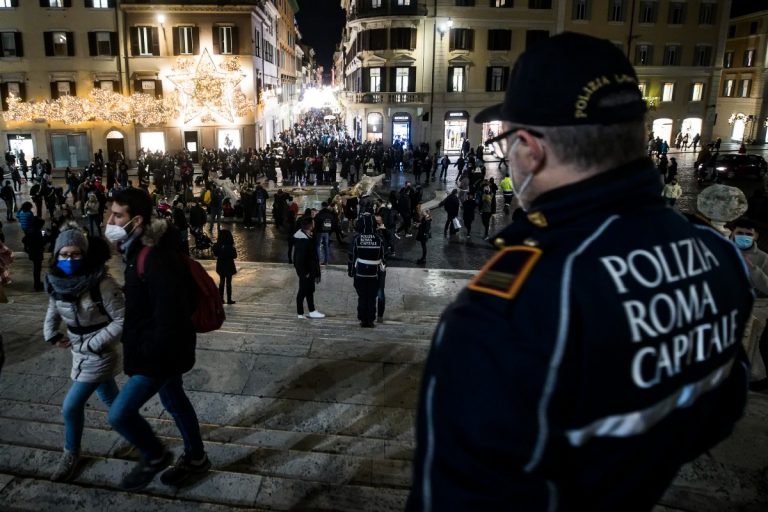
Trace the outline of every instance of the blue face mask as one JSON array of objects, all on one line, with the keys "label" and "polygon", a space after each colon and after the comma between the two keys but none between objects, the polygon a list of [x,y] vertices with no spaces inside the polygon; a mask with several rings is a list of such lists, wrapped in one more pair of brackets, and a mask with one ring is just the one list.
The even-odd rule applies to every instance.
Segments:
[{"label": "blue face mask", "polygon": [[734,241],[735,245],[740,249],[745,250],[751,248],[754,242],[753,236],[745,235],[734,235]]},{"label": "blue face mask", "polygon": [[57,266],[62,272],[68,276],[75,274],[82,266],[82,260],[63,259],[57,261]]}]

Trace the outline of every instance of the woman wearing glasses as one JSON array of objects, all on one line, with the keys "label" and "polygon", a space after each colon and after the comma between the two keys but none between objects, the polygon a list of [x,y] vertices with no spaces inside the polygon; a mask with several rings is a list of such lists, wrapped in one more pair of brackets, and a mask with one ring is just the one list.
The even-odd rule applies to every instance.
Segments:
[{"label": "woman wearing glasses", "polygon": [[[52,476],[53,481],[68,481],[74,477],[79,458],[86,402],[95,391],[103,403],[109,407],[119,392],[114,378],[121,370],[121,352],[119,344],[123,330],[124,298],[120,287],[108,273],[106,264],[110,256],[109,246],[102,238],[86,238],[78,224],[72,223],[64,226],[55,243],[50,269],[45,280],[50,299],[44,325],[44,337],[48,343],[62,349],[69,348],[72,354],[71,385],[62,405],[65,437],[62,457]],[[62,320],[66,325],[66,334],[58,331]]]}]

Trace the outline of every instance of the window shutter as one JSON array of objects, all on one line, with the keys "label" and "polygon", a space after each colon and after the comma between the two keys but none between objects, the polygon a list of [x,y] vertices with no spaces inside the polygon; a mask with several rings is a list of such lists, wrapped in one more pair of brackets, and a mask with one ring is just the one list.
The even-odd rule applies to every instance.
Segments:
[{"label": "window shutter", "polygon": [[107,4],[109,8],[114,8],[115,6],[115,0],[108,0],[108,2]]},{"label": "window shutter", "polygon": [[143,93],[142,84],[141,85],[141,80],[134,80],[134,93]]},{"label": "window shutter", "polygon": [[70,95],[74,97],[75,96],[77,95],[76,86],[76,82],[72,81],[69,82],[70,90]]},{"label": "window shutter", "polygon": [[155,98],[161,98],[163,95],[162,80],[155,80]]},{"label": "window shutter", "polygon": [[362,50],[370,50],[371,48],[371,30],[367,30],[363,32],[362,36]]},{"label": "window shutter", "polygon": [[174,27],[172,41],[173,39],[173,55],[180,55],[180,35],[181,27]]},{"label": "window shutter", "polygon": [[369,92],[371,91],[370,84],[370,68],[362,68],[362,91],[360,92]]},{"label": "window shutter", "polygon": [[93,84],[93,88],[95,89],[99,89],[101,88],[99,80],[94,80]]},{"label": "window shutter", "polygon": [[417,30],[415,29],[410,29],[410,49],[412,50],[416,49],[417,35]]},{"label": "window shutter", "polygon": [[18,7],[19,5],[19,0],[11,0],[11,7]]},{"label": "window shutter", "polygon": [[85,0],[84,5],[87,8],[92,8],[94,7],[93,2],[93,0]]},{"label": "window shutter", "polygon": [[26,84],[22,82],[18,84],[19,88],[19,96],[22,101],[26,101],[27,98],[26,93]]},{"label": "window shutter", "polygon": [[502,91],[506,91],[508,79],[509,77],[510,67],[506,66],[502,68]]},{"label": "window shutter", "polygon": [[69,56],[73,56],[75,55],[74,38],[74,32],[66,32],[67,44],[67,55]]},{"label": "window shutter", "polygon": [[44,47],[46,56],[53,56],[54,54],[53,46],[52,33],[50,32],[43,32],[44,40]]},{"label": "window shutter", "polygon": [[39,3],[40,7],[49,7],[50,5],[48,0],[40,0]]},{"label": "window shutter", "polygon": [[16,56],[19,57],[23,57],[23,48],[22,33],[20,32],[15,32],[14,35],[16,51]]},{"label": "window shutter", "polygon": [[114,56],[118,56],[119,54],[119,42],[118,33],[116,32],[110,32],[110,43],[111,55]]},{"label": "window shutter", "polygon": [[492,78],[493,68],[491,67],[487,67],[486,72],[486,91],[488,92],[492,91]]},{"label": "window shutter", "polygon": [[1,107],[3,111],[8,111],[8,104],[7,99],[9,95],[8,88],[8,83],[0,83],[0,93]]},{"label": "window shutter", "polygon": [[63,6],[66,8],[70,8],[72,5],[72,4],[71,0],[64,0],[63,2]]},{"label": "window shutter", "polygon": [[151,34],[152,56],[160,56],[159,42],[158,27],[151,27]]},{"label": "window shutter", "polygon": [[231,53],[235,55],[239,55],[239,31],[237,26],[232,26],[231,29],[232,42],[232,46]]},{"label": "window shutter", "polygon": [[88,36],[89,54],[91,56],[97,56],[98,54],[96,35],[96,32],[88,32]]},{"label": "window shutter", "polygon": [[416,68],[415,66],[411,66],[410,68],[409,66],[408,87],[408,92],[415,92],[416,88]]},{"label": "window shutter", "polygon": [[468,29],[468,39],[467,43],[468,43],[467,49],[469,50],[473,50],[474,48],[474,29]]},{"label": "window shutter", "polygon": [[58,87],[57,82],[51,82],[50,85],[51,99],[56,100],[54,99],[58,99],[59,96],[58,91]]},{"label": "window shutter", "polygon": [[213,29],[212,37],[213,41],[213,53],[217,55],[221,53],[220,48],[220,31],[218,26],[214,26]]},{"label": "window shutter", "polygon": [[396,92],[397,88],[396,86],[397,68],[395,67],[390,67],[389,70],[390,87],[389,91],[392,92]]},{"label": "window shutter", "polygon": [[130,27],[130,34],[131,56],[138,56],[140,51],[139,42],[139,27]]},{"label": "window shutter", "polygon": [[457,33],[456,29],[450,29],[449,36],[449,51],[454,51],[456,48],[456,33]]},{"label": "window shutter", "polygon": [[195,55],[198,55],[200,53],[199,48],[199,28],[197,27],[193,27],[192,32],[193,48],[193,52],[191,52]]}]

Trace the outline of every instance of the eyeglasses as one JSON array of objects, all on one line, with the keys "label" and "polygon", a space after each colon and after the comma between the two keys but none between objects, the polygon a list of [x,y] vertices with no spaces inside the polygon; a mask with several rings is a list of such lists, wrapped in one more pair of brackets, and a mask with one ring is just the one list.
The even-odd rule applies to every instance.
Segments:
[{"label": "eyeglasses", "polygon": [[83,258],[83,254],[80,252],[66,253],[60,252],[58,255],[58,259],[61,260],[79,260]]},{"label": "eyeglasses", "polygon": [[532,130],[528,128],[520,127],[514,127],[496,136],[485,141],[486,146],[491,146],[496,157],[503,160],[507,159],[507,153],[510,148],[513,141],[510,140],[514,134],[521,130],[525,130],[533,136],[537,138],[544,138],[544,134],[535,130]]}]

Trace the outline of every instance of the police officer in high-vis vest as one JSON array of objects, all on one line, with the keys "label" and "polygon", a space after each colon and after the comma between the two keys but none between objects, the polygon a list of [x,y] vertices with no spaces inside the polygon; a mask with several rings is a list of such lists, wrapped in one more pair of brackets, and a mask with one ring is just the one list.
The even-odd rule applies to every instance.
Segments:
[{"label": "police officer in high-vis vest", "polygon": [[501,133],[489,141],[508,161],[516,196],[525,214],[496,236],[498,251],[445,311],[437,327],[425,370],[419,405],[413,486],[408,505],[409,511],[651,511],[681,466],[727,437],[744,410],[749,375],[741,341],[754,298],[737,247],[709,227],[693,224],[661,201],[659,175],[646,155],[645,106],[632,65],[614,43],[584,35],[563,32],[530,48],[518,58],[509,80],[505,101],[476,115],[476,122],[503,121]]},{"label": "police officer in high-vis vest", "polygon": [[376,232],[374,216],[369,212],[365,212],[359,218],[357,224],[358,233],[354,238],[350,246],[348,266],[348,275],[354,278],[354,284],[358,297],[358,317],[361,327],[370,328],[375,327],[376,311],[376,300],[379,289],[379,272],[384,269],[385,261],[384,243],[382,237]]}]

